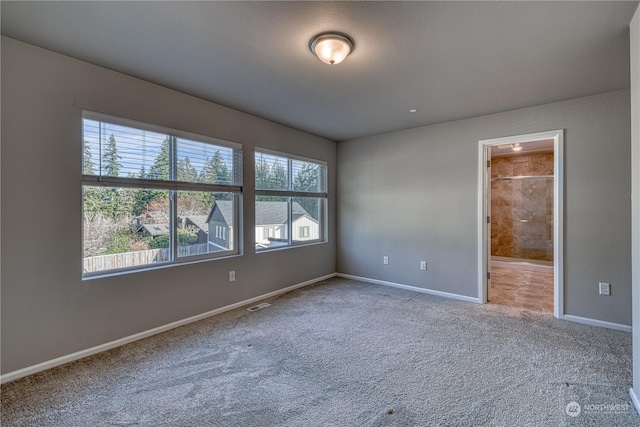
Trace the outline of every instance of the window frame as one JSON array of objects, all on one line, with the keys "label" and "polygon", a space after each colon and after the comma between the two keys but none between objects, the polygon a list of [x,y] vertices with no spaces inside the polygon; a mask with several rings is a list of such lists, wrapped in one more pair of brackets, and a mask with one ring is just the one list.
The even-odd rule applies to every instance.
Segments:
[{"label": "window frame", "polygon": [[[138,121],[91,111],[82,110],[82,128],[86,119],[119,126],[129,127],[138,130],[160,133],[169,137],[170,176],[176,179],[170,180],[109,176],[103,175],[101,169],[94,175],[81,174],[81,189],[88,187],[126,188],[163,190],[169,192],[169,261],[90,272],[82,272],[83,279],[142,271],[200,261],[207,261],[232,256],[242,255],[242,224],[240,223],[243,192],[243,155],[242,144],[235,142]],[[233,209],[234,221],[233,234],[234,248],[228,251],[210,252],[197,255],[179,256],[178,221],[178,194],[183,191],[210,193],[228,193],[233,195]],[[176,175],[178,161],[177,146],[178,139],[233,149],[233,164],[240,169],[234,171],[236,184],[214,184],[178,181]],[[85,207],[83,198],[82,210],[83,214],[82,237],[83,259],[84,261],[84,217]],[[84,142],[84,130],[81,138]]]},{"label": "window frame", "polygon": [[[256,199],[261,196],[283,197],[286,198],[288,205],[288,218],[287,223],[282,226],[286,226],[287,238],[287,244],[271,248],[258,248],[256,242],[254,242],[254,249],[256,253],[261,253],[286,249],[328,242],[328,198],[329,178],[328,163],[325,161],[278,151],[256,147],[253,154],[254,168],[256,165],[256,155],[262,154],[280,157],[287,159],[287,182],[288,190],[274,189],[259,189],[257,183],[255,188],[254,205],[257,201]],[[318,217],[318,239],[302,240],[293,240],[293,234],[294,227],[292,219],[292,206],[295,198],[314,198],[319,200]],[[303,191],[293,190],[294,180],[292,165],[293,161],[298,161],[320,165],[323,169],[324,191]],[[254,215],[254,230],[257,226]]]}]

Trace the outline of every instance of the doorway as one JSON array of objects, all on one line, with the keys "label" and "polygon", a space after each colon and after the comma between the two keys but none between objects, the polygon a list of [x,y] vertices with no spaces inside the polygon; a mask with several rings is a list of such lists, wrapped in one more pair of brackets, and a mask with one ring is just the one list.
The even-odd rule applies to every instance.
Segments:
[{"label": "doorway", "polygon": [[480,301],[514,306],[553,314],[560,319],[563,315],[562,270],[562,206],[563,130],[482,140],[479,145],[479,289]]}]

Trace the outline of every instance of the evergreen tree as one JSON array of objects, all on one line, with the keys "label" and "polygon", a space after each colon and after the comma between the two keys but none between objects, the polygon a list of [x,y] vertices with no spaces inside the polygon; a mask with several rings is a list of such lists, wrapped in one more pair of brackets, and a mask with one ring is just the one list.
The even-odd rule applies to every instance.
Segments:
[{"label": "evergreen tree", "polygon": [[[98,204],[96,204],[97,212],[106,218],[116,219],[119,215],[119,190],[116,188],[107,188],[96,189],[99,196]],[[102,153],[102,173],[108,176],[118,176],[120,170],[122,166],[120,162],[121,158],[117,151],[117,143],[114,135],[112,134],[106,144]]]},{"label": "evergreen tree", "polygon": [[195,168],[191,163],[188,156],[183,159],[179,160],[177,166],[177,180],[187,182],[197,182],[198,178],[197,172]]},{"label": "evergreen tree", "polygon": [[[83,192],[84,214],[88,220],[93,221],[100,212],[102,199],[101,189],[90,186],[83,186]],[[89,144],[85,139],[83,142],[83,174],[88,175],[95,175],[95,166],[93,162]]]},{"label": "evergreen tree", "polygon": [[210,210],[213,206],[215,199],[214,195],[211,193],[202,192],[198,192],[196,198],[198,200],[205,206]]},{"label": "evergreen tree", "polygon": [[94,163],[93,163],[91,151],[88,143],[85,139],[83,142],[83,174],[88,175],[94,175],[95,173],[94,167],[95,167]]},{"label": "evergreen tree", "polygon": [[[304,163],[302,167],[298,172],[294,180],[293,188],[297,191],[318,191],[318,165],[308,163]],[[319,198],[306,198],[296,198],[294,201],[298,202],[309,214],[313,218],[317,220],[319,219]]]},{"label": "evergreen tree", "polygon": [[122,158],[117,152],[116,140],[113,134],[112,134],[107,142],[106,147],[103,153],[102,158],[102,162],[105,175],[110,176],[117,176],[122,166],[120,162]]},{"label": "evergreen tree", "polygon": [[[231,183],[232,179],[231,174],[219,150],[217,150],[213,157],[208,157],[201,171],[199,178],[200,182],[212,184],[217,183]],[[200,193],[200,199],[207,207],[212,207],[215,200],[215,195],[208,193]]]},{"label": "evergreen tree", "polygon": [[269,177],[269,188],[273,189],[282,190],[288,190],[288,179],[287,168],[283,166],[280,162],[276,160],[273,165]]},{"label": "evergreen tree", "polygon": [[119,206],[118,208],[119,200],[119,192],[117,188],[105,187],[99,189],[101,194],[101,199],[100,212],[105,218],[109,218],[116,219],[119,215]]},{"label": "evergreen tree", "polygon": [[[210,198],[209,194],[196,191],[192,191],[188,192],[180,192],[178,201],[179,205],[179,215],[190,215],[199,214],[199,210],[193,207],[196,206],[201,207],[202,203],[206,203]],[[191,182],[198,182],[198,175],[197,171],[190,161],[188,156],[183,159],[179,160],[177,166],[177,177],[178,181]],[[180,207],[186,207],[187,205],[193,208],[186,209],[180,209]]]},{"label": "evergreen tree", "polygon": [[[256,182],[256,188],[261,189],[287,189],[287,169],[276,160],[271,168],[265,159],[261,159],[255,166]],[[272,196],[257,196],[255,201],[286,201],[286,197]]]},{"label": "evergreen tree", "polygon": [[128,188],[121,188],[118,192],[118,204],[116,212],[116,216],[130,222],[134,214],[134,208],[136,201],[137,194],[140,190]]},{"label": "evergreen tree", "polygon": [[213,184],[214,183],[227,183],[231,181],[231,175],[226,164],[224,162],[219,150],[218,150],[213,157],[208,157],[201,171],[199,178],[200,182]]},{"label": "evergreen tree", "polygon": [[310,163],[304,163],[302,167],[298,172],[294,180],[294,184],[293,188],[297,191],[318,191],[318,165]]},{"label": "evergreen tree", "polygon": [[83,188],[83,193],[84,213],[86,220],[92,221],[101,213],[102,203],[103,196],[100,188],[85,185]]},{"label": "evergreen tree", "polygon": [[255,184],[257,189],[267,189],[271,187],[269,187],[270,167],[264,159],[260,159],[260,161],[256,162],[255,169]]},{"label": "evergreen tree", "polygon": [[161,150],[150,169],[148,174],[148,178],[152,179],[161,180],[169,180],[170,176],[170,164],[169,141],[169,136],[167,136],[163,142],[161,146]]},{"label": "evergreen tree", "polygon": [[[166,136],[161,145],[160,152],[148,172],[143,165],[139,174],[139,178],[162,180],[169,180],[170,176],[170,164],[169,141],[169,136]],[[166,196],[165,192],[160,190],[142,189],[136,193],[132,207],[132,212],[134,216],[139,216],[144,212],[150,202],[161,199]]]},{"label": "evergreen tree", "polygon": [[231,183],[232,179],[231,174],[226,164],[223,160],[222,156],[218,150],[214,156],[213,162],[215,167],[216,173],[216,183]]},{"label": "evergreen tree", "polygon": [[148,189],[140,189],[135,192],[134,200],[131,211],[132,215],[138,217],[147,208],[148,203],[159,198],[159,194],[157,191]]},{"label": "evergreen tree", "polygon": [[[135,191],[133,203],[131,208],[131,212],[133,216],[137,216],[141,215],[144,210],[147,206],[150,201],[155,200],[160,196],[156,190],[146,189],[140,189]],[[149,178],[144,165],[143,165],[138,175],[139,178]]]}]

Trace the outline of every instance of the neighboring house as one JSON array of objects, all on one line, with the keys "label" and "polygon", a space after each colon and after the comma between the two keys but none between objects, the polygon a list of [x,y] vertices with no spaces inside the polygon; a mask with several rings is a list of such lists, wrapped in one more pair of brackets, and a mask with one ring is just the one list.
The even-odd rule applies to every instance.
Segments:
[{"label": "neighboring house", "polygon": [[[255,238],[256,246],[260,248],[277,246],[279,242],[288,243],[287,229],[288,219],[288,203],[283,201],[258,201],[256,204],[256,215]],[[292,241],[298,241],[315,240],[319,239],[319,224],[317,220],[313,219],[305,209],[296,202],[292,202]]]},{"label": "neighboring house", "polygon": [[167,210],[159,208],[161,209],[146,209],[143,213],[132,220],[132,225],[138,235],[145,237],[149,237],[156,238],[162,235],[169,234],[170,231],[169,226],[169,218]]},{"label": "neighboring house", "polygon": [[168,224],[141,224],[136,231],[139,234],[144,237],[151,237],[155,239],[160,236],[168,234],[170,231]]},{"label": "neighboring house", "polygon": [[[272,247],[288,243],[287,231],[288,215],[288,203],[283,201],[257,201],[256,206],[256,216],[255,237],[256,247],[261,248]],[[233,248],[233,222],[233,201],[217,201],[206,219],[209,235],[208,240],[210,244],[220,249],[228,250]],[[296,202],[292,203],[292,223],[293,241],[319,240],[319,222],[312,218],[305,209]]]},{"label": "neighboring house", "polygon": [[233,248],[233,201],[223,200],[216,200],[215,204],[206,219],[208,234],[208,242],[212,250],[218,249],[229,250]]},{"label": "neighboring house", "polygon": [[203,244],[208,242],[208,226],[207,222],[209,217],[208,215],[189,215],[184,218],[183,227],[196,233],[197,237],[196,244]]},{"label": "neighboring house", "polygon": [[[207,243],[207,233],[208,227],[207,223],[208,215],[190,215],[180,220],[182,223],[184,228],[192,231],[197,235],[197,239],[194,244]],[[168,223],[157,223],[153,222],[149,223],[144,223],[145,218],[141,216],[135,219],[136,233],[143,237],[149,237],[156,238],[160,236],[169,234],[170,228]]]}]

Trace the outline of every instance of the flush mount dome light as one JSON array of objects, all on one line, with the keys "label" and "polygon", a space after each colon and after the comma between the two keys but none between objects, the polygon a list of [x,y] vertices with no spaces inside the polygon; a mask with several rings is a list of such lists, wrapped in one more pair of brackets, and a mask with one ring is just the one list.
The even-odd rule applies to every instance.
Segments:
[{"label": "flush mount dome light", "polygon": [[312,52],[323,62],[330,65],[338,64],[344,60],[354,49],[354,43],[350,36],[343,33],[331,32],[327,33],[322,33],[315,36],[311,39],[309,45]]}]

